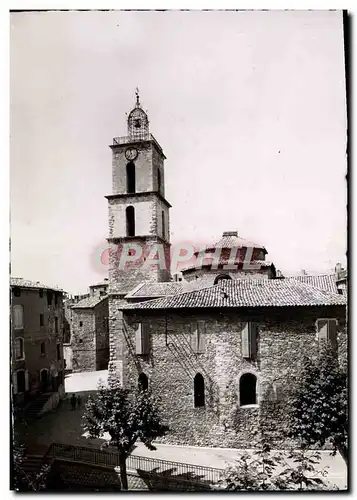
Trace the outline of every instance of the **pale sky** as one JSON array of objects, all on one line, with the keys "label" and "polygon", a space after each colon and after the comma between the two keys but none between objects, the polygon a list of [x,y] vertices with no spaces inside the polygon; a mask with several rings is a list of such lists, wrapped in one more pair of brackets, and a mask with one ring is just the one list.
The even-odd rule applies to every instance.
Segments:
[{"label": "pale sky", "polygon": [[139,87],[143,106],[148,112],[151,130],[166,154],[166,198],[173,205],[170,214],[171,243],[217,241],[224,230],[237,230],[240,236],[264,245],[268,252],[267,258],[288,275],[304,269],[309,273],[330,272],[337,262],[346,263],[346,113],[342,13],[330,11],[193,12],[71,12],[13,13],[11,17],[10,71],[11,139],[10,151],[12,275],[58,285],[70,293],[85,292],[88,286],[103,279],[108,273],[97,257],[108,235],[108,210],[105,195],[111,194],[111,145],[113,136],[126,135],[126,113],[133,107],[135,86]]}]

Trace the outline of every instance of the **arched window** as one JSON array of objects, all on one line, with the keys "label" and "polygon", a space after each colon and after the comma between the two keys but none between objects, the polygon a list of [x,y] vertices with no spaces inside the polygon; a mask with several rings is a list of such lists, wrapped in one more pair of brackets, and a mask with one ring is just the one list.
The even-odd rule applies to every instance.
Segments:
[{"label": "arched window", "polygon": [[138,384],[139,390],[146,391],[148,388],[148,377],[143,373],[141,373],[138,378]]},{"label": "arched window", "polygon": [[251,373],[244,373],[240,378],[239,384],[240,406],[243,406],[257,404],[256,389],[257,379],[255,375]]},{"label": "arched window", "polygon": [[127,189],[127,193],[135,193],[136,189],[135,165],[133,162],[129,162],[126,167]]},{"label": "arched window", "polygon": [[203,376],[199,373],[197,373],[194,379],[194,406],[197,407],[201,407],[205,406],[204,382],[204,380]]},{"label": "arched window", "polygon": [[165,215],[163,210],[161,214],[162,218],[162,235],[164,239],[165,237]]},{"label": "arched window", "polygon": [[133,206],[128,206],[126,209],[126,228],[127,236],[135,236],[135,210]]},{"label": "arched window", "polygon": [[160,194],[161,191],[161,176],[160,169],[158,169],[157,172],[158,186],[158,190]]},{"label": "arched window", "polygon": [[228,275],[219,275],[215,278],[214,283],[214,285],[218,284],[220,281],[227,280],[231,280],[232,278]]},{"label": "arched window", "polygon": [[18,359],[23,359],[24,357],[24,342],[23,338],[17,338],[15,341],[15,358]]},{"label": "arched window", "polygon": [[17,380],[17,391],[18,393],[22,393],[26,391],[26,379],[25,370],[18,370],[16,374]]}]

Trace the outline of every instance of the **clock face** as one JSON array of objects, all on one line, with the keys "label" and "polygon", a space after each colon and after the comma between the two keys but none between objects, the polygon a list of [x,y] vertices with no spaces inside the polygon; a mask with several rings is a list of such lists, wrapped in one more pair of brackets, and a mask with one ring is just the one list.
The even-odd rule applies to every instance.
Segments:
[{"label": "clock face", "polygon": [[137,157],[138,153],[138,151],[133,147],[129,148],[125,151],[125,156],[127,160],[133,160]]}]

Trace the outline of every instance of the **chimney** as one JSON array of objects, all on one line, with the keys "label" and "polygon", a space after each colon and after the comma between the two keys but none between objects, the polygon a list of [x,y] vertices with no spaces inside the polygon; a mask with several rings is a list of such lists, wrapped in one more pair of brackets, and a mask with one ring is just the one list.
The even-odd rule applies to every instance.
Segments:
[{"label": "chimney", "polygon": [[238,232],[236,231],[224,231],[222,236],[224,236],[222,237],[231,236],[238,237]]},{"label": "chimney", "polygon": [[342,270],[342,266],[341,263],[337,263],[335,267],[335,274],[338,276]]}]

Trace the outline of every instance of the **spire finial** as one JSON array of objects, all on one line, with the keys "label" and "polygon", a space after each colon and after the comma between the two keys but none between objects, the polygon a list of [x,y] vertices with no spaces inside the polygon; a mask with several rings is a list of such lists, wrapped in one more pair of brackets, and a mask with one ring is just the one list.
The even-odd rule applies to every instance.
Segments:
[{"label": "spire finial", "polygon": [[136,105],[137,107],[140,106],[139,95],[139,89],[140,88],[136,87],[136,92],[135,90],[136,98]]}]

